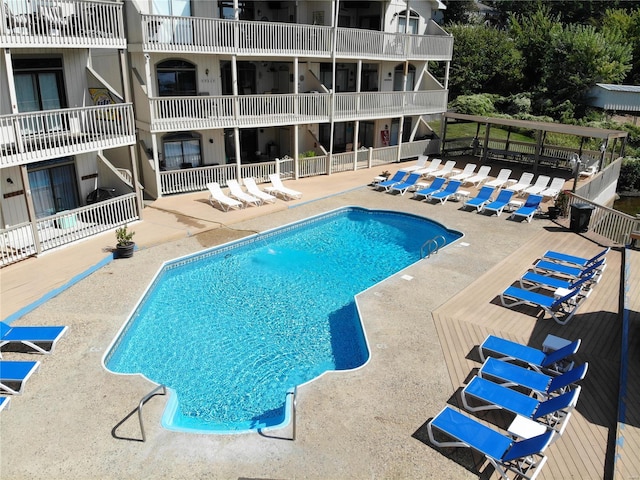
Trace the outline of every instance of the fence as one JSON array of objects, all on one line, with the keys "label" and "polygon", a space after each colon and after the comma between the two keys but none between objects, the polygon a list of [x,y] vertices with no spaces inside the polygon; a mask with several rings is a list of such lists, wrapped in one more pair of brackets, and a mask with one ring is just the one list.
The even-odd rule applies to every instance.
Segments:
[{"label": "fence", "polygon": [[34,222],[26,222],[4,229],[0,229],[0,265],[4,266],[57,247],[110,230],[116,227],[139,219],[136,203],[135,193],[130,193],[102,202],[59,213],[39,219]]}]

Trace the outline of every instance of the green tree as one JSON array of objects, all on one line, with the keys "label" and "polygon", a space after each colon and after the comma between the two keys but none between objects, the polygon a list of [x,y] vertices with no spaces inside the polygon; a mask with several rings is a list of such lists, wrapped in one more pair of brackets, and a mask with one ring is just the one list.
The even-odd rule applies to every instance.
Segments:
[{"label": "green tree", "polygon": [[527,15],[513,15],[509,22],[509,32],[514,41],[516,46],[522,53],[524,59],[523,76],[524,80],[523,91],[529,91],[535,94],[546,89],[546,83],[551,71],[549,66],[552,60],[552,47],[562,32],[562,24],[557,15],[553,15],[548,7],[540,5],[538,9]]},{"label": "green tree", "polygon": [[607,9],[603,17],[602,24],[602,32],[607,36],[615,36],[619,34],[631,45],[633,58],[631,69],[624,81],[625,84],[640,84],[640,8],[631,11],[627,11],[622,9]]},{"label": "green tree", "polygon": [[449,85],[451,98],[462,94],[470,94],[483,92],[507,95],[519,90],[523,64],[522,56],[506,32],[482,25],[465,25],[458,24],[449,26],[447,30],[454,36],[454,49],[451,64]]},{"label": "green tree", "polygon": [[599,33],[594,27],[571,24],[562,29],[562,33],[556,37],[551,45],[545,87],[547,96],[554,103],[568,101],[579,108],[575,111],[579,118],[585,113],[584,105],[589,90],[597,83],[620,83],[631,69],[632,53],[631,45],[622,36],[620,32],[611,31],[606,34]]}]

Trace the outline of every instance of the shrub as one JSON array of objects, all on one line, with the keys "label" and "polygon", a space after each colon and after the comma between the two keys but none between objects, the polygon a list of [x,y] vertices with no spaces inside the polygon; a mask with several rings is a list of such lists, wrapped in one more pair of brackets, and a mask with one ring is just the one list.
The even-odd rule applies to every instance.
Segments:
[{"label": "shrub", "polygon": [[622,162],[618,183],[618,191],[625,191],[640,190],[640,158],[632,158],[626,157]]},{"label": "shrub", "polygon": [[476,95],[460,95],[455,100],[450,103],[450,108],[458,113],[472,115],[485,116],[493,114],[497,111],[494,106],[493,96],[488,94],[478,94]]}]

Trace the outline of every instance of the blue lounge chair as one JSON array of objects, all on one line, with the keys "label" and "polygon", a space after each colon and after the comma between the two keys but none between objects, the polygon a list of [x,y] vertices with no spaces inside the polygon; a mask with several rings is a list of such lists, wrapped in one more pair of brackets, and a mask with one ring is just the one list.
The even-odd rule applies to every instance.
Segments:
[{"label": "blue lounge chair", "polygon": [[543,198],[541,195],[530,194],[527,199],[524,205],[513,212],[511,215],[512,218],[519,217],[523,217],[529,223],[531,222],[534,216],[540,209],[540,204]]},{"label": "blue lounge chair", "polygon": [[406,172],[401,171],[397,171],[391,179],[381,182],[375,185],[377,189],[383,189],[386,191],[388,191],[390,187],[398,183],[402,182],[406,174]]},{"label": "blue lounge chair", "polygon": [[543,259],[551,261],[570,265],[571,266],[587,267],[597,262],[609,252],[610,248],[606,248],[596,255],[590,258],[586,258],[570,255],[560,252],[548,250],[543,256]]},{"label": "blue lounge chair", "polygon": [[[504,479],[508,479],[507,473],[511,471],[514,476],[534,480],[546,462],[547,457],[543,453],[554,437],[554,432],[550,430],[538,436],[523,440],[517,441],[478,421],[446,405],[443,410],[434,417],[427,425],[428,434],[431,443],[439,447],[457,447],[470,448],[484,455]],[[453,439],[448,441],[439,441],[435,439],[434,429]]]},{"label": "blue lounge chair", "polygon": [[481,211],[483,212],[486,211],[496,213],[497,216],[499,216],[512,199],[513,193],[511,190],[502,189],[498,195],[495,201],[489,203],[484,205]]},{"label": "blue lounge chair", "polygon": [[481,188],[476,197],[470,199],[465,202],[463,206],[476,208],[477,212],[481,211],[482,207],[491,201],[491,197],[495,191],[495,187],[486,186],[486,185]]},{"label": "blue lounge chair", "polygon": [[427,196],[427,199],[430,200],[434,199],[439,200],[442,205],[451,197],[456,195],[459,188],[462,182],[458,180],[450,180],[446,187],[446,188],[432,193]]},{"label": "blue lounge chair", "polygon": [[421,196],[427,197],[429,195],[437,191],[441,190],[445,183],[446,179],[442,177],[438,177],[433,181],[429,187],[420,190],[414,191],[414,198]]},{"label": "blue lounge chair", "polygon": [[[538,421],[559,432],[565,428],[565,418],[572,410],[576,406],[581,389],[580,386],[554,397],[548,398],[542,401],[535,398],[480,377],[476,376],[462,389],[461,396],[463,405],[468,411],[473,412],[498,409],[502,409],[532,420]],[[473,405],[469,402],[469,398],[474,398]]]},{"label": "blue lounge chair", "polygon": [[413,187],[416,183],[422,176],[418,173],[411,173],[405,181],[392,185],[387,191],[389,192],[394,191],[398,191],[403,196],[409,188]]},{"label": "blue lounge chair", "polygon": [[588,368],[588,362],[583,364],[558,375],[550,375],[523,367],[512,363],[501,361],[490,356],[483,364],[478,373],[479,377],[493,379],[493,381],[503,386],[520,386],[528,389],[543,397],[548,397],[554,394],[563,393],[583,379],[586,375]]},{"label": "blue lounge chair", "polygon": [[64,326],[20,326],[12,327],[4,322],[0,322],[0,349],[6,345],[17,344],[23,345],[43,354],[48,354],[52,353],[58,340],[64,335],[68,327]]},{"label": "blue lounge chair", "polygon": [[7,409],[9,409],[11,397],[0,396],[0,411],[1,411],[6,408]]},{"label": "blue lounge chair", "polygon": [[[509,308],[520,305],[527,304],[536,307],[540,307],[544,312],[549,314],[558,324],[565,325],[569,322],[581,304],[584,297],[581,293],[581,288],[575,288],[565,295],[559,298],[556,298],[521,288],[510,286],[500,295],[502,305]],[[565,315],[561,318],[558,314]]]},{"label": "blue lounge chair", "polygon": [[542,272],[547,275],[562,275],[571,278],[577,279],[594,273],[594,278],[597,284],[600,279],[602,273],[606,267],[605,259],[603,258],[596,262],[585,268],[566,265],[550,261],[542,260],[537,261],[532,267],[534,272]]},{"label": "blue lounge chair", "polygon": [[481,361],[484,362],[486,358],[485,353],[492,357],[497,358],[503,361],[512,361],[524,363],[537,370],[543,369],[557,370],[557,365],[576,353],[580,346],[582,340],[578,339],[559,349],[548,353],[538,349],[502,338],[493,335],[489,335],[478,348]]},{"label": "blue lounge chair", "polygon": [[[17,395],[21,394],[24,386],[26,382],[33,373],[37,371],[40,365],[40,361],[10,361],[0,360],[0,392]],[[18,385],[15,387],[12,385]]]},{"label": "blue lounge chair", "polygon": [[586,297],[590,292],[590,287],[595,275],[595,272],[591,272],[590,274],[574,279],[567,280],[551,276],[539,274],[528,270],[519,280],[520,288],[531,290],[543,287],[548,287],[554,289],[565,289],[572,290],[579,287],[582,288],[582,292]]}]

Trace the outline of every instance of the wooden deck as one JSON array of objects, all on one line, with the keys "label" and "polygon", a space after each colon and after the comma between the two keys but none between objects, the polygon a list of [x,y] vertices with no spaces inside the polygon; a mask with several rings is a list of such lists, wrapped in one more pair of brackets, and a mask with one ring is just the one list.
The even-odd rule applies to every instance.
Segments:
[{"label": "wooden deck", "polygon": [[[459,405],[459,390],[481,366],[476,348],[490,333],[539,348],[548,334],[570,339],[582,338],[582,343],[576,358],[578,362],[590,362],[577,407],[563,436],[547,449],[548,460],[539,477],[545,479],[588,478],[639,478],[640,460],[630,452],[640,452],[639,407],[632,408],[632,401],[626,407],[626,417],[618,430],[617,421],[622,326],[618,313],[620,306],[619,291],[622,251],[612,249],[607,256],[607,266],[600,281],[569,323],[564,326],[540,315],[540,311],[524,306],[510,309],[502,306],[498,296],[508,286],[512,284],[549,248],[588,257],[600,251],[602,246],[582,236],[566,231],[547,231],[523,246],[451,300],[433,312],[435,322],[452,382],[457,391],[452,393],[450,403]],[[636,325],[640,303],[640,252],[630,251],[632,276],[629,297],[634,304]],[[630,368],[627,393],[637,399],[640,388],[640,375],[636,369]],[[640,355],[636,346],[630,353],[630,365],[637,365]],[[624,436],[624,447],[615,448],[620,431]],[[640,333],[636,328],[632,334],[637,342]],[[495,413],[493,417],[481,417],[496,422]],[[475,464],[480,473],[484,466]],[[492,478],[500,478],[494,473]]]}]

